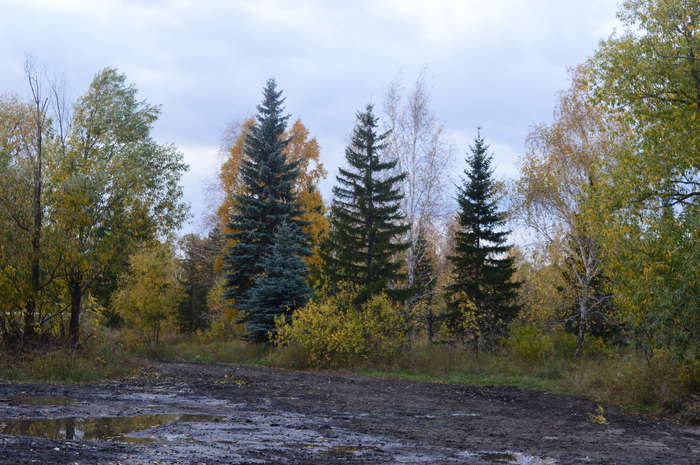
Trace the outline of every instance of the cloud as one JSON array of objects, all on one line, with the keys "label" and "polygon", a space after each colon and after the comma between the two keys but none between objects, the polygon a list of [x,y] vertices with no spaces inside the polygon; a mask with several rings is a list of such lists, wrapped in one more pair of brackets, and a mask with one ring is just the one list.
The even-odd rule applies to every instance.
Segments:
[{"label": "cloud", "polygon": [[[531,123],[550,121],[556,92],[566,86],[566,67],[577,65],[592,53],[598,41],[608,35],[614,25],[615,0],[568,2],[545,0],[449,0],[415,1],[399,0],[332,2],[317,0],[292,2],[227,0],[201,2],[187,1],[33,1],[0,2],[0,59],[5,66],[0,77],[0,91],[26,92],[21,71],[25,53],[30,52],[52,72],[64,72],[73,98],[83,92],[92,76],[102,67],[113,66],[125,73],[148,101],[162,105],[162,114],[154,133],[161,142],[173,142],[192,155],[193,174],[214,169],[218,161],[202,154],[217,145],[227,123],[253,113],[266,77],[276,77],[287,98],[287,111],[302,119],[321,145],[323,161],[331,173],[321,190],[328,196],[337,167],[343,163],[343,149],[354,124],[354,113],[370,101],[380,106],[387,85],[400,71],[408,83],[427,66],[434,111],[456,140],[458,157],[462,155],[477,126],[481,126],[496,155],[497,173],[514,174],[516,157],[524,148],[524,140]],[[198,177],[191,173],[186,180],[186,195],[196,209],[200,206],[193,184]]]}]

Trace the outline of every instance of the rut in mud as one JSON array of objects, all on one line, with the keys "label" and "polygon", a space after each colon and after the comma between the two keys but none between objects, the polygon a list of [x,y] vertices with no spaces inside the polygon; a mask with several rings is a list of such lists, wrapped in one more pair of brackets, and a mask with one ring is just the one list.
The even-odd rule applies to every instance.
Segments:
[{"label": "rut in mud", "polygon": [[609,424],[594,424],[590,420],[598,405],[583,399],[504,387],[479,387],[379,379],[350,375],[297,372],[249,366],[158,363],[137,378],[84,386],[0,384],[0,464],[241,464],[264,463],[312,464],[524,464],[528,465],[577,464],[659,464],[696,465],[700,463],[700,431],[627,415],[612,407],[604,411]]}]

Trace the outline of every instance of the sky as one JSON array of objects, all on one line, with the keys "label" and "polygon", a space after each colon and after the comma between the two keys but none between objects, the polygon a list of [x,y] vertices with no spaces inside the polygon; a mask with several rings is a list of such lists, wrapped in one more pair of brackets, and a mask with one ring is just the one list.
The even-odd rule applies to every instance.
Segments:
[{"label": "sky", "polygon": [[492,151],[497,177],[504,179],[514,178],[530,127],[551,121],[558,92],[567,87],[567,69],[585,61],[616,26],[617,0],[383,0],[325,1],[219,0],[215,1],[61,0],[0,0],[0,93],[28,94],[23,74],[24,61],[29,54],[51,75],[63,75],[69,98],[81,96],[98,70],[108,66],[118,68],[149,103],[161,105],[162,113],[152,133],[157,141],[177,145],[191,169],[183,178],[184,199],[191,205],[193,216],[182,232],[199,231],[208,206],[205,184],[215,177],[222,160],[219,151],[225,127],[254,113],[266,79],[275,78],[286,97],[286,109],[293,119],[300,118],[320,144],[322,161],[330,173],[320,188],[328,202],[337,169],[344,161],[344,152],[358,112],[369,102],[381,109],[389,82],[400,78],[409,88],[421,72],[425,74],[433,110],[456,149],[453,176],[458,180],[468,146],[479,126]]}]

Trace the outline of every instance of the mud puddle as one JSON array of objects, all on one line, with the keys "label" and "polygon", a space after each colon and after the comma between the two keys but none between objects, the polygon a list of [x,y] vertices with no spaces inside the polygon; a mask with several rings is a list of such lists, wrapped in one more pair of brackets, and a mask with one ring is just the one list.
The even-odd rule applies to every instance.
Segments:
[{"label": "mud puddle", "polygon": [[22,405],[58,406],[65,406],[72,405],[74,401],[71,398],[62,396],[41,396],[19,395],[0,400],[13,406]]},{"label": "mud puddle", "polygon": [[53,439],[80,440],[102,440],[132,443],[146,443],[159,441],[163,439],[155,436],[130,436],[131,433],[139,432],[161,426],[180,422],[185,423],[220,422],[225,417],[209,415],[171,414],[157,414],[153,415],[138,415],[126,417],[97,417],[93,418],[77,417],[72,417],[48,419],[22,419],[0,420],[0,434],[4,434],[16,436],[29,436]]},{"label": "mud puddle", "polygon": [[557,460],[550,458],[546,458],[528,455],[516,452],[506,451],[480,451],[482,452],[468,453],[464,454],[469,457],[475,457],[479,459],[492,464],[519,465],[557,465]]},{"label": "mud puddle", "polygon": [[39,463],[71,465],[120,464],[229,465],[235,464],[342,465],[349,463],[379,465],[413,464],[436,465],[614,465],[696,465],[700,447],[700,438],[691,431],[607,410],[609,425],[592,424],[588,419],[597,406],[588,400],[501,387],[476,387],[379,379],[341,374],[296,372],[238,365],[165,363],[154,363],[152,370],[140,377],[89,385],[67,386],[0,383],[0,451],[0,465],[35,465]]}]

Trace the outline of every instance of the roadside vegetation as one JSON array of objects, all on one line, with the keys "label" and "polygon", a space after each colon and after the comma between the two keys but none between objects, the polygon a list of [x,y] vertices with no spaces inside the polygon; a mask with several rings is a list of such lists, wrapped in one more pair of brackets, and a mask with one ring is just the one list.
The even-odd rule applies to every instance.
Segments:
[{"label": "roadside vegetation", "polygon": [[[293,369],[322,369],[441,382],[504,385],[586,396],[638,412],[675,415],[684,422],[700,422],[700,79],[700,2],[688,0],[627,0],[618,13],[626,29],[602,43],[587,62],[570,70],[570,85],[558,96],[552,122],[532,126],[516,180],[496,179],[486,130],[478,129],[471,145],[459,148],[460,178],[449,179],[456,152],[432,108],[423,76],[407,89],[399,81],[389,85],[382,106],[361,105],[330,200],[322,199],[318,184],[326,175],[318,143],[300,119],[290,125],[282,93],[274,79],[266,82],[256,115],[229,130],[206,233],[175,237],[187,216],[179,180],[186,167],[174,146],[158,144],[149,135],[160,109],[138,98],[136,88],[114,69],[100,70],[84,95],[69,107],[56,84],[46,81],[29,62],[25,71],[32,98],[0,97],[0,339],[3,345],[0,379],[25,381],[86,382],[137,374],[151,359],[199,362],[241,362]],[[533,239],[515,244],[513,230]]]}]

